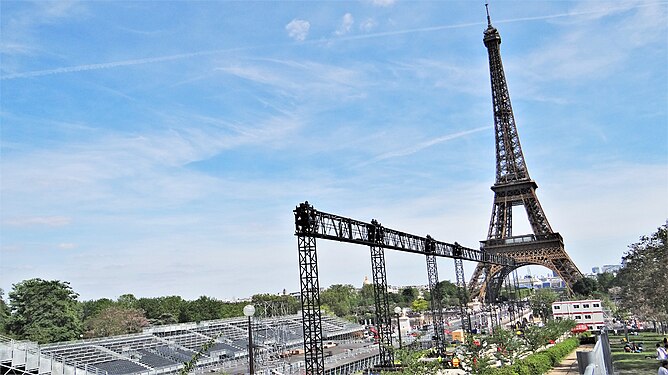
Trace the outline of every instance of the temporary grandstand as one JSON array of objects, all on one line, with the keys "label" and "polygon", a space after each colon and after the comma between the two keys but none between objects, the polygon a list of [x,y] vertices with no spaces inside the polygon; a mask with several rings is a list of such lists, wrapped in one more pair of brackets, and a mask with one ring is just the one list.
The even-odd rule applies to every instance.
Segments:
[{"label": "temporary grandstand", "polygon": [[[230,370],[248,360],[248,322],[244,317],[218,320],[150,327],[137,334],[42,345],[31,342],[19,341],[0,336],[0,375],[47,375],[90,375],[169,374],[178,372],[207,344],[208,349],[203,351],[196,364],[197,368],[227,368],[226,373],[235,372]],[[253,320],[252,326],[254,349],[262,357],[278,358],[303,345],[302,318],[299,314]],[[327,340],[361,338],[364,327],[335,317],[323,317],[323,338]]]}]

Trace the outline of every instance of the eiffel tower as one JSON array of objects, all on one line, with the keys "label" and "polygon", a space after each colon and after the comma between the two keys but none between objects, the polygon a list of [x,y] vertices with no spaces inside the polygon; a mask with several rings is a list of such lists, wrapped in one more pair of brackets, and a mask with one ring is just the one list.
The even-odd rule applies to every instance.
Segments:
[{"label": "eiffel tower", "polygon": [[[583,276],[565,251],[562,236],[558,233],[553,231],[536,195],[537,183],[530,178],[521,147],[501,59],[500,50],[501,39],[498,30],[493,26],[487,9],[488,28],[484,32],[483,42],[488,51],[494,114],[494,122],[496,146],[496,182],[491,188],[494,193],[494,199],[490,223],[486,242],[481,240],[482,250],[492,253],[498,253],[512,257],[518,264],[514,267],[478,264],[472,276],[469,286],[471,298],[476,298],[480,300],[495,301],[505,278],[515,269],[527,265],[540,265],[555,271],[565,282],[570,291],[574,283]],[[512,208],[520,205],[524,206],[533,234],[521,235],[514,235],[512,231]]]}]

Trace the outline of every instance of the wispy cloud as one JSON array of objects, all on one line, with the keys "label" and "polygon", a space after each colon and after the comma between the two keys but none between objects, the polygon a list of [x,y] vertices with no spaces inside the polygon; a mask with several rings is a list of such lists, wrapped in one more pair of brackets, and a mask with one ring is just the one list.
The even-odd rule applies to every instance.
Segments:
[{"label": "wispy cloud", "polygon": [[[668,16],[668,8],[665,3],[662,5],[655,3],[644,4],[640,3],[618,7],[603,6],[599,8],[596,4],[590,4],[581,11],[573,12],[566,33],[557,38],[552,39],[545,47],[521,59],[521,74],[529,76],[531,81],[558,81],[569,80],[577,83],[584,77],[604,77],[615,72],[621,61],[634,55],[636,49],[650,44],[664,42],[667,28],[665,20]],[[614,15],[623,12],[634,12],[620,21],[613,24],[602,25],[600,21],[601,17]]]},{"label": "wispy cloud", "polygon": [[365,32],[369,32],[375,28],[378,24],[376,20],[372,18],[368,18],[366,19],[360,23],[359,27],[361,31]]},{"label": "wispy cloud", "polygon": [[89,64],[58,68],[19,73],[8,74],[0,77],[0,80],[8,80],[22,78],[28,78],[56,74],[68,73],[102,69],[106,69],[154,63],[163,62],[216,54],[230,52],[239,50],[244,48],[233,48],[229,49],[201,51],[190,53],[177,54],[150,58],[135,59],[111,62],[107,63]]},{"label": "wispy cloud", "polygon": [[376,6],[384,7],[388,7],[393,5],[396,1],[397,0],[370,0],[371,3]]},{"label": "wispy cloud", "polygon": [[455,133],[443,136],[419,143],[413,146],[399,150],[387,152],[377,156],[368,161],[361,163],[356,167],[359,167],[385,160],[393,158],[408,156],[416,153],[433,146],[449,141],[486,130],[489,130],[489,126],[485,126]]},{"label": "wispy cloud", "polygon": [[71,218],[64,216],[34,216],[32,217],[17,217],[5,219],[3,222],[4,225],[24,227],[27,226],[39,226],[58,227],[65,226],[71,223]]},{"label": "wispy cloud", "polygon": [[307,21],[299,19],[294,19],[284,27],[288,31],[288,36],[293,39],[299,41],[304,41],[308,35],[310,28],[310,23]]},{"label": "wispy cloud", "polygon": [[[0,76],[0,80],[6,80],[36,77],[55,74],[59,74],[120,67],[162,62],[249,49],[261,48],[265,46],[256,45],[228,49],[206,50],[195,52],[145,58],[123,60],[103,63],[87,64],[25,72],[11,73]],[[607,15],[614,12],[636,8],[653,7],[661,9],[661,3],[640,3],[630,7],[606,8],[541,16],[517,18],[501,20],[494,20],[494,24],[542,20],[586,16]],[[439,31],[450,29],[465,28],[483,25],[483,22],[464,23],[379,32],[361,35],[339,36],[336,40],[353,40],[384,37],[407,34]],[[289,37],[299,42],[305,42],[310,29],[310,22],[299,19],[294,19],[285,26]],[[377,25],[371,18],[359,25],[364,31],[369,30]],[[312,44],[327,44],[335,40],[328,38],[311,41]],[[22,44],[12,43],[6,48],[17,48]],[[393,3],[393,1],[379,1],[383,3]],[[280,46],[278,43],[272,46]],[[23,49],[27,47],[19,47]]]},{"label": "wispy cloud", "polygon": [[351,13],[346,13],[342,18],[342,19],[341,23],[338,29],[336,30],[335,35],[344,35],[350,32],[351,28],[354,23],[354,18]]}]

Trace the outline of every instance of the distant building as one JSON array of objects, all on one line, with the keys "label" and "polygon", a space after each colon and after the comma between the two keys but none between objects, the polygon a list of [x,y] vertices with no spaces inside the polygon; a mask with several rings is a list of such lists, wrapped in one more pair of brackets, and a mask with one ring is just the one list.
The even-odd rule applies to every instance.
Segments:
[{"label": "distant building", "polygon": [[566,301],[554,302],[552,305],[552,309],[553,315],[556,320],[571,319],[579,323],[586,324],[590,331],[598,331],[603,328],[605,324],[601,300],[579,300],[577,301]]},{"label": "distant building", "polygon": [[602,270],[603,273],[615,273],[621,270],[622,266],[620,265],[603,265]]},{"label": "distant building", "polygon": [[600,274],[601,272],[600,267],[592,267],[592,273],[596,274]]}]

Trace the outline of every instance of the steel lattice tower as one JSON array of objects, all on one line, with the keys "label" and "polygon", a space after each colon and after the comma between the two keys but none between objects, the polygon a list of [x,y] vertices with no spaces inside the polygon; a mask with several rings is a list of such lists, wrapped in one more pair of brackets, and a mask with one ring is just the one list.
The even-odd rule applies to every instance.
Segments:
[{"label": "steel lattice tower", "polygon": [[[541,265],[555,271],[565,282],[569,289],[583,276],[565,251],[562,236],[558,233],[553,231],[536,195],[537,184],[530,178],[520,143],[502,63],[500,51],[501,38],[497,29],[492,26],[490,16],[487,12],[488,27],[484,32],[483,42],[488,51],[494,118],[496,149],[496,182],[491,188],[494,193],[494,199],[487,240],[481,242],[483,250],[490,253],[501,254],[514,258],[517,264],[513,267],[478,263],[469,284],[471,296],[495,302],[503,281],[514,269],[531,264]],[[512,207],[520,205],[524,206],[533,234],[515,236],[512,232]]]}]

